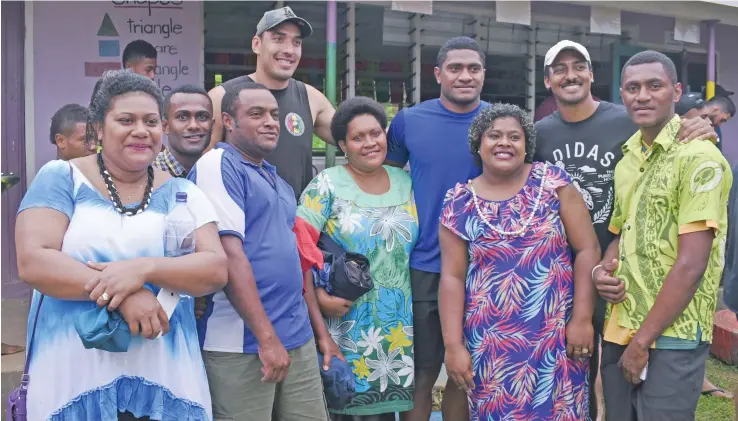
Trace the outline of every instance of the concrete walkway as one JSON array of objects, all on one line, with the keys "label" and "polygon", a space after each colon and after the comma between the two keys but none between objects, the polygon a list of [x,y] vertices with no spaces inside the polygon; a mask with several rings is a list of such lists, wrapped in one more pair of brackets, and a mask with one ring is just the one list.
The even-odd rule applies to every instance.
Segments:
[{"label": "concrete walkway", "polygon": [[[13,345],[18,345],[25,346],[26,342],[26,334],[27,318],[29,303],[28,294],[24,294],[26,298],[17,298],[3,299],[1,305],[1,317],[2,343]],[[20,379],[23,371],[25,359],[25,352],[20,352],[15,354],[0,356],[1,377],[0,382],[2,409],[0,420],[6,421],[5,403],[10,392],[20,383]]]}]

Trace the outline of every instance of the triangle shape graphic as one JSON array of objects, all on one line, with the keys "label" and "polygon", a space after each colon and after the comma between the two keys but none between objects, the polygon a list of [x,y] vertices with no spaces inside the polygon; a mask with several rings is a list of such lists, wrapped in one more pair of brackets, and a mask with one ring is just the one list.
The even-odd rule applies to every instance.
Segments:
[{"label": "triangle shape graphic", "polygon": [[120,36],[112,21],[108,14],[109,13],[105,13],[104,17],[97,33],[98,36],[106,36],[115,37]]}]

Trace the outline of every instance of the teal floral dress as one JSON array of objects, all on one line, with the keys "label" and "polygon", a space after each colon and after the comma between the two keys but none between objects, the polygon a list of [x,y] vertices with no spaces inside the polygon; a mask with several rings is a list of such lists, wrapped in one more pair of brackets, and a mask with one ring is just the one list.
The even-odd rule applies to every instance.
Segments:
[{"label": "teal floral dress", "polygon": [[323,171],[307,186],[300,199],[297,215],[321,232],[325,232],[346,250],[365,255],[369,260],[374,286],[372,290],[354,302],[349,312],[341,318],[327,318],[326,322],[331,335],[353,369],[355,380],[356,396],[344,410],[331,412],[350,415],[370,415],[411,410],[413,406],[414,377],[413,322],[409,258],[418,236],[418,219],[409,175],[400,168],[385,166],[390,179],[390,190],[382,195],[373,195],[362,192],[344,166],[336,166]]}]

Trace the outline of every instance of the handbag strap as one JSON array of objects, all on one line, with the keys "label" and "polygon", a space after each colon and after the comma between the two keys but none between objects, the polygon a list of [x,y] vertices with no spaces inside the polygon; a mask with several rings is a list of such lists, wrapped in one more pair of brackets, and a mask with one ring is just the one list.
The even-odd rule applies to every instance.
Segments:
[{"label": "handbag strap", "polygon": [[[34,344],[34,340],[39,316],[41,307],[45,296],[41,294],[34,318],[34,321],[30,339],[28,346],[24,368],[24,372],[21,380],[21,384],[27,387],[28,383],[30,379],[28,375],[30,363],[31,358]],[[74,176],[72,164],[68,162],[69,172],[69,176],[73,186],[74,184]]]},{"label": "handbag strap", "polygon": [[[34,343],[35,334],[41,307],[45,296],[41,294],[34,318],[34,321],[25,361],[24,370],[21,382],[22,386],[27,386],[30,379],[28,375],[29,369]],[[73,186],[74,184],[74,176],[72,164],[68,162],[69,170],[69,176]]]},{"label": "handbag strap", "polygon": [[32,330],[25,362],[24,371],[21,382],[23,385],[27,385],[29,380],[28,372],[34,343],[34,339],[41,306],[44,299],[44,295],[42,293],[37,307]]}]

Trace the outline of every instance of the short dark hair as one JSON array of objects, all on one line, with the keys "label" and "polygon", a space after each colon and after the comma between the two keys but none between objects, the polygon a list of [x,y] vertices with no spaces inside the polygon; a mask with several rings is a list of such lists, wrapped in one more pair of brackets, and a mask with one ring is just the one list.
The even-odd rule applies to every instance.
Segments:
[{"label": "short dark hair", "polygon": [[173,89],[166,95],[164,105],[165,112],[168,112],[172,97],[177,94],[197,94],[205,96],[208,100],[212,107],[212,100],[205,89],[199,86],[194,85],[190,84],[186,84],[177,87]]},{"label": "short dark hair", "polygon": [[89,116],[89,112],[87,108],[78,104],[66,104],[54,113],[51,119],[50,136],[50,140],[52,144],[56,144],[56,140],[55,138],[57,134],[68,134],[79,123],[87,123]]},{"label": "short dark hair", "polygon": [[222,99],[221,106],[221,112],[226,113],[235,118],[235,113],[238,109],[237,100],[241,91],[248,89],[261,89],[268,90],[264,84],[253,82],[244,82],[233,85],[232,87],[225,89],[225,94]]},{"label": "short dark hair", "polygon": [[163,115],[163,109],[164,99],[160,89],[152,80],[133,72],[122,70],[114,70],[105,72],[95,93],[91,101],[89,112],[89,117],[87,127],[87,137],[88,141],[92,139],[98,140],[93,128],[92,123],[97,124],[102,124],[109,110],[111,102],[115,97],[135,92],[141,92],[149,95],[156,101],[160,117]]},{"label": "short dark hair", "polygon": [[470,150],[477,166],[482,167],[482,160],[479,152],[482,136],[486,130],[490,128],[496,119],[507,117],[511,117],[517,120],[520,124],[524,132],[525,138],[525,163],[532,163],[535,150],[536,138],[536,133],[534,124],[529,114],[516,105],[504,103],[496,103],[480,110],[473,120],[470,127],[468,139]]},{"label": "short dark hair", "polygon": [[628,67],[645,64],[660,63],[663,67],[669,79],[674,86],[678,83],[677,70],[672,60],[667,56],[659,52],[651,50],[646,51],[640,52],[631,57],[625,64],[621,72],[621,85],[624,78],[625,71]]},{"label": "short dark hair", "polygon": [[371,98],[361,96],[357,96],[344,101],[340,104],[333,117],[330,128],[333,139],[337,142],[346,140],[348,126],[354,118],[360,115],[371,115],[378,121],[382,129],[386,131],[387,123],[387,116],[383,106],[379,103]]},{"label": "short dark hair", "polygon": [[707,105],[718,105],[722,111],[728,114],[732,117],[734,117],[736,113],[736,107],[733,101],[729,97],[723,96],[715,96],[708,101]]},{"label": "short dark hair", "polygon": [[478,53],[483,66],[485,65],[485,54],[478,43],[472,38],[464,36],[460,36],[449,39],[440,49],[437,56],[436,66],[440,68],[447,58],[449,51],[458,50],[472,50]]},{"label": "short dark hair", "polygon": [[122,63],[124,67],[129,64],[142,59],[157,59],[157,50],[153,45],[143,40],[135,40],[128,44],[124,49],[122,57]]}]

